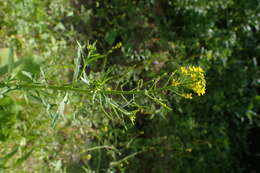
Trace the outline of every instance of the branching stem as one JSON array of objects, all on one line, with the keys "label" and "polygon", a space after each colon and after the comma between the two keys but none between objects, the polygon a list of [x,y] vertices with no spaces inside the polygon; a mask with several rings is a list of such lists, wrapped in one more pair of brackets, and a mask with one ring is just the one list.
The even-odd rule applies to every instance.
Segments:
[{"label": "branching stem", "polygon": [[[90,94],[95,92],[95,90],[91,89],[86,89],[78,88],[67,85],[53,85],[35,84],[26,84],[12,83],[8,83],[0,82],[0,88],[6,87],[16,89],[49,89],[59,91],[70,91],[84,93],[90,93]],[[104,94],[120,95],[121,94],[125,95],[138,94],[144,94],[148,92],[151,93],[153,93],[162,91],[169,90],[173,91],[174,86],[167,86],[165,87],[148,90],[132,90],[128,91],[116,90],[102,90],[98,91]]]}]

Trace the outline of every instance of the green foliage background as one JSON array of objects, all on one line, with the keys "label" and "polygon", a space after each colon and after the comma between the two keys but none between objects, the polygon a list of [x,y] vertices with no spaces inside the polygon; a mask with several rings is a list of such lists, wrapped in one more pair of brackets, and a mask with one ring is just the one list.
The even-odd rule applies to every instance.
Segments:
[{"label": "green foliage background", "polygon": [[[140,104],[145,106],[137,112],[136,123],[127,122],[127,129],[119,121],[111,121],[97,105],[87,95],[79,94],[71,99],[64,112],[65,117],[56,122],[56,127],[52,128],[55,112],[65,97],[64,93],[47,92],[41,95],[35,91],[15,91],[0,99],[0,132],[4,131],[4,142],[0,142],[0,159],[5,160],[4,156],[19,146],[19,151],[14,155],[15,159],[6,161],[0,161],[0,167],[10,167],[9,172],[23,171],[29,172],[168,172],[248,172],[251,164],[243,161],[248,155],[257,153],[249,153],[248,133],[250,129],[259,127],[259,77],[260,33],[259,0],[206,0],[142,0],[113,0],[109,1],[99,0],[94,1],[74,0],[39,1],[35,0],[7,0],[0,2],[0,75],[1,82],[7,74],[6,60],[14,46],[16,57],[14,69],[17,78],[23,81],[34,80],[60,84],[68,83],[72,77],[74,56],[75,58],[77,42],[84,43],[97,41],[96,45],[99,52],[105,53],[118,43],[122,41],[122,48],[113,51],[104,62],[99,60],[86,67],[90,78],[99,81],[105,80],[102,72],[112,67],[114,76],[119,76],[117,82],[110,85],[118,86],[126,82],[123,89],[127,90],[137,86],[140,79],[147,81],[172,72],[180,66],[191,65],[201,66],[206,72],[207,90],[205,96],[186,100],[168,93],[163,96],[173,110],[169,111],[141,96],[136,98]],[[31,78],[22,74],[23,69],[32,74]],[[5,88],[1,88],[1,95],[5,93]],[[106,104],[104,109],[109,109]]]}]

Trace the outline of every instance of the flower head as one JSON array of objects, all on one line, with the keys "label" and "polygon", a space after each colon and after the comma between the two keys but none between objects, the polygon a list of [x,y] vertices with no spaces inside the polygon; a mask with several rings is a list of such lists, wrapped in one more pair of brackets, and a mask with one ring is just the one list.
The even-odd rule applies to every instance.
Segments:
[{"label": "flower head", "polygon": [[174,86],[175,87],[180,85],[181,83],[178,81],[174,79],[172,81],[172,86]]},{"label": "flower head", "polygon": [[188,93],[186,94],[182,94],[182,98],[183,97],[187,99],[192,99],[192,93]]},{"label": "flower head", "polygon": [[187,67],[181,67],[180,69],[180,73],[189,81],[186,87],[191,89],[199,96],[204,95],[206,91],[206,83],[204,74],[204,70],[200,67],[191,66]]}]

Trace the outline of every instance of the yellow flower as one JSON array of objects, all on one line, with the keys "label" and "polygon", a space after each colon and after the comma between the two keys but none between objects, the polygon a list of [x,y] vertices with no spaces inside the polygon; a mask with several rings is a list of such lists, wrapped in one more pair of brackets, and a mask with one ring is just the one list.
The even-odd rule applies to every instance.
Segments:
[{"label": "yellow flower", "polygon": [[192,89],[200,96],[205,94],[205,89],[206,91],[205,86],[205,84],[201,81],[199,81],[197,82],[192,85]]},{"label": "yellow flower", "polygon": [[92,156],[93,155],[89,154],[87,156],[87,160],[91,160]]},{"label": "yellow flower", "polygon": [[112,49],[118,49],[122,47],[122,42],[118,42]]},{"label": "yellow flower", "polygon": [[186,151],[188,152],[192,152],[192,148],[187,148]]},{"label": "yellow flower", "polygon": [[181,67],[181,73],[185,75],[189,74],[188,73],[188,72],[187,68],[183,67]]},{"label": "yellow flower", "polygon": [[176,86],[180,85],[180,82],[174,79],[172,81],[172,86],[176,87]]},{"label": "yellow flower", "polygon": [[188,93],[186,94],[182,94],[182,98],[183,97],[187,99],[192,99],[192,93]]},{"label": "yellow flower", "polygon": [[140,131],[139,134],[142,135],[144,134],[144,131]]},{"label": "yellow flower", "polygon": [[182,74],[187,75],[189,75],[193,73],[204,73],[204,70],[200,67],[191,66],[187,67],[181,67],[180,69]]},{"label": "yellow flower", "polygon": [[109,87],[106,88],[107,91],[111,91],[112,89]]},{"label": "yellow flower", "polygon": [[[200,67],[190,66],[188,67],[181,67],[180,70],[181,74],[185,77],[186,77],[188,81],[192,81],[191,83],[187,84],[187,87],[193,90],[199,96],[204,95],[206,91],[206,83],[204,74],[204,70]],[[187,95],[186,96],[187,98]]]}]

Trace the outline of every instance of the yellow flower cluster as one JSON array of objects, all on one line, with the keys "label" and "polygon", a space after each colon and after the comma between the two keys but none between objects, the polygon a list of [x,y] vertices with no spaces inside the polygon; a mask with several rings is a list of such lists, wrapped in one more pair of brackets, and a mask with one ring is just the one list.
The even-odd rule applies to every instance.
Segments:
[{"label": "yellow flower cluster", "polygon": [[172,86],[176,87],[177,86],[181,84],[180,82],[174,79],[172,81]]},{"label": "yellow flower cluster", "polygon": [[206,83],[204,74],[204,70],[200,67],[191,66],[187,67],[181,67],[180,70],[181,74],[182,74],[192,81],[191,83],[187,85],[188,87],[189,88],[193,90],[199,96],[204,95],[206,90]]},{"label": "yellow flower cluster", "polygon": [[187,67],[181,67],[181,73],[188,75],[194,73],[204,73],[204,70],[200,67],[191,66]]},{"label": "yellow flower cluster", "polygon": [[187,99],[192,99],[192,93],[188,93],[186,94],[182,94],[181,96]]},{"label": "yellow flower cluster", "polygon": [[186,151],[188,152],[192,152],[192,148],[187,148]]},{"label": "yellow flower cluster", "polygon": [[192,85],[192,89],[198,94],[198,96],[204,95],[206,90],[205,87],[205,81],[204,83],[201,81],[200,81],[196,82],[196,83]]},{"label": "yellow flower cluster", "polygon": [[113,51],[122,47],[122,42],[118,42],[114,47],[111,47],[113,48],[109,50],[108,53],[109,54],[113,52]]},{"label": "yellow flower cluster", "polygon": [[122,42],[118,42],[112,49],[118,49],[122,47]]}]

